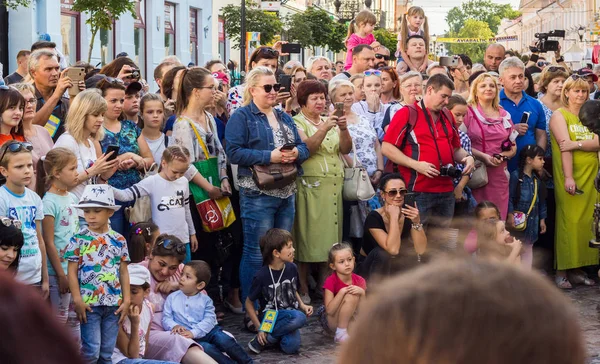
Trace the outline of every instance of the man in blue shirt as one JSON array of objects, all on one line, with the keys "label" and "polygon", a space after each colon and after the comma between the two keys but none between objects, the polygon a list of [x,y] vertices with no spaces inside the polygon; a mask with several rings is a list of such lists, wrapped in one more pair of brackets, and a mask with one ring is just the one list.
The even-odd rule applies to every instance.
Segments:
[{"label": "man in blue shirt", "polygon": [[[500,93],[500,104],[506,111],[510,113],[515,129],[519,134],[516,140],[517,148],[517,156],[523,147],[530,144],[536,144],[545,150],[547,146],[546,123],[544,111],[540,102],[524,92],[525,81],[525,77],[524,73],[525,67],[522,61],[516,57],[510,57],[501,62],[499,68],[500,80],[504,88]],[[513,157],[508,164],[508,168],[511,172],[518,168],[518,157]],[[525,112],[529,112],[529,117],[526,123],[520,123]]]}]

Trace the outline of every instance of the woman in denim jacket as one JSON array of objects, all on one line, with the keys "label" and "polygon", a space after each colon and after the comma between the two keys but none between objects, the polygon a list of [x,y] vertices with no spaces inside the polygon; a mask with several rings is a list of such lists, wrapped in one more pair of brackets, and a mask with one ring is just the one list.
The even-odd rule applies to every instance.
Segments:
[{"label": "woman in denim jacket", "polygon": [[[522,241],[523,245],[521,256],[521,262],[523,266],[529,269],[532,267],[533,256],[532,251],[533,244],[538,240],[538,233],[544,234],[546,230],[545,220],[547,216],[547,211],[545,198],[547,193],[545,186],[539,177],[539,173],[543,172],[545,150],[538,146],[533,144],[527,146],[522,149],[519,155],[519,168],[511,173],[509,184],[509,200],[507,226],[509,228],[513,228],[512,236]],[[515,221],[513,212],[518,211],[527,214],[531,207],[531,211],[528,215],[525,230],[519,231],[514,230]]]},{"label": "woman in denim jacket", "polygon": [[[294,122],[288,114],[274,108],[277,102],[277,93],[280,87],[272,70],[265,67],[256,67],[247,75],[243,102],[244,106],[233,113],[226,126],[225,135],[227,156],[231,163],[238,165],[238,184],[240,188],[240,202],[244,239],[243,255],[240,265],[241,294],[242,303],[246,300],[254,275],[262,267],[262,258],[259,243],[261,237],[271,228],[280,228],[291,232],[294,221],[296,184],[292,183],[279,189],[261,190],[252,179],[251,167],[255,165],[268,165],[272,163],[295,163],[298,169],[298,176],[302,175],[301,165],[310,155],[305,143],[301,140]],[[284,131],[290,143],[297,144],[293,149],[285,151],[279,150],[285,143]],[[285,130],[280,130],[279,121],[283,124]]]}]

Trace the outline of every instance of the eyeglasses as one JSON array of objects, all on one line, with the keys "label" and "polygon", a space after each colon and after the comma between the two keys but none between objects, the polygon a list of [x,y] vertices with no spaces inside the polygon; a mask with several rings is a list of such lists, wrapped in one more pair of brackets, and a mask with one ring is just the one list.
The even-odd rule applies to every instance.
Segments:
[{"label": "eyeglasses", "polygon": [[383,60],[388,61],[392,58],[390,56],[381,54],[375,54],[375,58],[380,59],[385,59]]},{"label": "eyeglasses", "polygon": [[15,142],[7,145],[3,152],[1,157],[0,158],[0,162],[2,161],[8,149],[11,153],[16,153],[21,151],[21,150],[25,149],[30,152],[33,150],[33,146],[31,143],[27,142]]},{"label": "eyeglasses", "polygon": [[566,72],[565,68],[560,66],[552,66],[548,67],[548,72]]},{"label": "eyeglasses", "polygon": [[22,222],[19,220],[15,220],[5,217],[1,217],[0,220],[1,222],[4,226],[9,227],[12,225],[16,228],[20,230],[22,226]]},{"label": "eyeglasses", "polygon": [[400,196],[404,197],[407,193],[408,192],[407,189],[392,189],[384,192],[390,197],[393,198],[400,194]]},{"label": "eyeglasses", "polygon": [[158,242],[157,241],[157,245],[160,246],[162,245],[165,249],[170,250],[174,250],[179,254],[184,254],[186,253],[186,249],[185,245],[170,239],[165,239]]},{"label": "eyeglasses", "polygon": [[421,88],[423,87],[422,83],[414,83],[416,84],[411,84],[401,85],[402,88],[410,89],[413,88]]},{"label": "eyeglasses", "polygon": [[381,71],[377,70],[366,70],[368,71],[364,71],[364,75],[367,76],[381,76]]},{"label": "eyeglasses", "polygon": [[265,92],[268,93],[269,93],[273,90],[278,93],[281,88],[281,84],[277,83],[275,84],[267,84],[262,86]]},{"label": "eyeglasses", "polygon": [[26,100],[26,102],[28,105],[32,105],[33,106],[37,104],[37,99],[33,98],[32,99]]},{"label": "eyeglasses", "polygon": [[217,90],[216,86],[212,85],[214,86],[206,86],[198,87],[198,89],[209,89],[213,92],[216,92]]}]

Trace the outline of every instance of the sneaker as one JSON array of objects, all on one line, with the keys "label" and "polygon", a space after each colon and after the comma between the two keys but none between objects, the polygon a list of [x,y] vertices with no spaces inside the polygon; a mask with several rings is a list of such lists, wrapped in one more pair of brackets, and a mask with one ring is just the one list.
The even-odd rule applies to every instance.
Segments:
[{"label": "sneaker", "polygon": [[260,354],[263,349],[264,351],[264,346],[258,341],[258,337],[257,335],[248,343],[248,347],[253,353],[258,354]]},{"label": "sneaker", "polygon": [[302,294],[301,292],[300,296],[302,301],[305,305],[309,305],[311,303],[311,299],[308,293],[307,293]]}]

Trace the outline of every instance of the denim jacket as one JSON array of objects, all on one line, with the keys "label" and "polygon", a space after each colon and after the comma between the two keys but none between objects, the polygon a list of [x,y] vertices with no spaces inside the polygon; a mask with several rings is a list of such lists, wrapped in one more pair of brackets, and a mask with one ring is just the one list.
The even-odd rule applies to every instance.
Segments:
[{"label": "denim jacket", "polygon": [[[536,202],[531,212],[528,217],[526,230],[518,232],[513,232],[514,236],[520,239],[525,243],[532,244],[537,241],[538,237],[540,220],[547,218],[547,208],[545,199],[541,198],[542,181],[533,173],[533,177],[537,182],[537,195]],[[515,198],[520,171],[516,170],[511,173],[509,185],[509,189],[510,195],[508,208],[509,214],[516,210],[527,213],[531,205],[534,193],[534,183],[532,178],[524,174],[520,192],[520,196],[518,206],[513,205]]]},{"label": "denim jacket", "polygon": [[[253,165],[269,165],[271,158],[271,151],[275,149],[273,133],[268,121],[267,116],[258,109],[259,108],[252,102],[248,105],[240,108],[233,113],[227,123],[225,131],[226,149],[226,154],[231,164],[238,164],[238,176],[252,176],[250,169]],[[307,147],[300,137],[296,125],[290,116],[281,110],[274,109],[275,116],[293,132],[298,153],[298,157],[295,162],[297,166],[299,177],[303,173],[301,165],[305,160],[309,158],[309,152]]]}]

